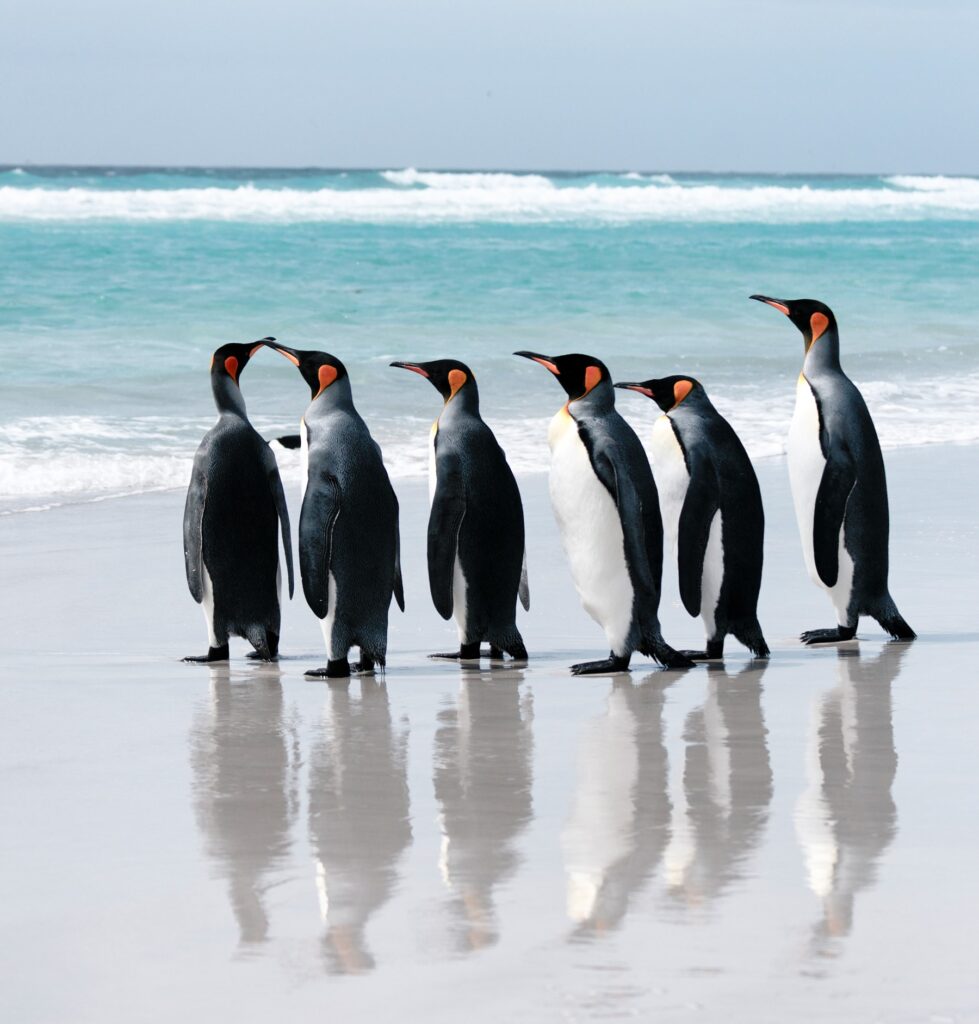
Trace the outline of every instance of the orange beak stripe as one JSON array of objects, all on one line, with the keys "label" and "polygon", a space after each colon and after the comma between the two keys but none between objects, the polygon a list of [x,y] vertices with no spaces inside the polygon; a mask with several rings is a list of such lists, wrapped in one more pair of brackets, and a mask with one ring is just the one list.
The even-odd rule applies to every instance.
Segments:
[{"label": "orange beak stripe", "polygon": [[546,368],[556,376],[560,376],[560,372],[557,366],[549,360],[541,358],[533,357],[533,360]]},{"label": "orange beak stripe", "polygon": [[291,353],[286,352],[280,349],[275,349],[279,354],[283,356],[297,367],[299,367],[300,363],[299,359]]},{"label": "orange beak stripe", "polygon": [[688,380],[679,381],[674,384],[674,391],[675,405],[679,404],[688,396],[694,385]]},{"label": "orange beak stripe", "polygon": [[776,309],[780,312],[787,316],[789,315],[789,308],[785,304],[777,302],[773,300],[764,300],[765,303]]},{"label": "orange beak stripe", "polygon": [[259,351],[260,349],[264,347],[264,343],[259,343],[252,348],[249,352],[249,358],[254,357],[255,353]]},{"label": "orange beak stripe", "polygon": [[337,378],[337,370],[333,366],[323,365],[318,369],[318,378],[320,385],[319,391],[315,397],[319,397],[327,387],[329,387]]},{"label": "orange beak stripe", "polygon": [[413,365],[407,364],[401,368],[407,369],[422,376],[427,379],[429,379],[430,375],[427,371],[420,367]]},{"label": "orange beak stripe", "polygon": [[811,314],[810,323],[812,334],[812,342],[815,342],[825,331],[829,325],[829,319],[823,314],[819,312]]},{"label": "orange beak stripe", "polygon": [[230,356],[225,359],[224,364],[226,371],[237,384],[237,376],[239,368],[239,362],[237,358],[233,356]]}]

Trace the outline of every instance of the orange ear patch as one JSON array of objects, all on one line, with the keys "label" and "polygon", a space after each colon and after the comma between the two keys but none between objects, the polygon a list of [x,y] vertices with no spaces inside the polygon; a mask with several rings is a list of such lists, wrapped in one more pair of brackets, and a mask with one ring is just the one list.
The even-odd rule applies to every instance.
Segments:
[{"label": "orange ear patch", "polygon": [[461,389],[468,379],[466,373],[458,369],[454,369],[448,372],[448,380],[451,390],[450,399]]},{"label": "orange ear patch", "polygon": [[230,356],[225,359],[224,363],[225,369],[231,378],[237,383],[237,377],[239,366],[239,362],[237,358],[233,356]]},{"label": "orange ear patch", "polygon": [[674,393],[675,405],[680,404],[688,395],[693,388],[693,384],[687,380],[682,380],[675,383],[673,389]]},{"label": "orange ear patch", "polygon": [[322,365],[318,371],[318,378],[320,385],[319,391],[315,397],[319,397],[320,394],[336,380],[338,375],[335,367],[328,365]]},{"label": "orange ear patch", "polygon": [[812,342],[815,342],[825,331],[829,324],[829,319],[823,313],[815,312],[811,316],[810,323],[812,334]]},{"label": "orange ear patch", "polygon": [[586,394],[599,384],[602,379],[602,371],[598,366],[591,365],[586,368],[584,377],[585,389]]}]

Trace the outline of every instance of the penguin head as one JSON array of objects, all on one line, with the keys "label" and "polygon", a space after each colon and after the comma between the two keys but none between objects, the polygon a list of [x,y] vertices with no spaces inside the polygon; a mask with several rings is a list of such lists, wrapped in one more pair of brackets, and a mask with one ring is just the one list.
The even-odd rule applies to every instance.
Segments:
[{"label": "penguin head", "polygon": [[467,365],[451,358],[418,363],[395,361],[390,366],[406,369],[428,379],[447,403],[460,393],[475,396],[476,386],[474,375]]},{"label": "penguin head", "polygon": [[835,334],[837,327],[833,312],[828,306],[818,300],[806,299],[783,300],[757,294],[749,297],[771,306],[788,317],[803,335],[807,354],[813,344],[829,331]]},{"label": "penguin head", "polygon": [[210,370],[213,378],[217,380],[225,380],[230,379],[235,385],[239,385],[239,376],[251,357],[266,344],[273,342],[275,338],[268,337],[248,344],[233,343],[220,346],[212,355]]},{"label": "penguin head", "polygon": [[692,394],[703,391],[702,385],[696,379],[686,376],[675,375],[660,379],[652,379],[641,382],[621,382],[613,384],[615,388],[630,390],[643,394],[657,403],[664,412],[668,412],[675,408]]},{"label": "penguin head", "polygon": [[568,395],[570,402],[582,399],[604,382],[611,383],[610,375],[606,365],[596,358],[588,355],[577,353],[554,356],[548,356],[526,351],[519,351],[514,354],[534,361],[548,369],[558,380]]},{"label": "penguin head", "polygon": [[334,356],[326,352],[311,350],[296,350],[274,342],[274,339],[267,339],[265,343],[295,365],[310,388],[312,398],[316,399],[337,382],[347,377],[347,372],[343,363]]}]

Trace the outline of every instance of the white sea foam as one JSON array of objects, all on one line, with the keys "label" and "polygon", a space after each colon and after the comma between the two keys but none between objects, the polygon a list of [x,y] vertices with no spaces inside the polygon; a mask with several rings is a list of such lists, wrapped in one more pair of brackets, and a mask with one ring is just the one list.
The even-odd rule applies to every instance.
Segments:
[{"label": "white sea foam", "polygon": [[[211,423],[158,417],[45,417],[28,417],[0,425],[0,514],[104,497],[186,487],[199,438]],[[952,378],[918,379],[911,381],[859,381],[874,418],[883,448],[894,449],[937,443],[979,444],[979,373]],[[715,405],[731,422],[754,459],[783,454],[794,400],[791,380],[773,394],[771,388],[730,387],[711,393]],[[421,479],[427,475],[427,421],[417,417],[394,416],[370,424],[392,478]],[[497,418],[488,413],[487,417],[517,474],[544,472],[548,468],[547,425],[550,416]],[[656,412],[648,401],[622,399],[617,407],[648,445]],[[300,483],[299,453],[275,448],[286,488],[295,491]],[[271,438],[281,431],[281,424],[256,422],[263,435]],[[922,395],[941,395],[941,401],[922,401]]]},{"label": "white sea foam", "polygon": [[639,221],[805,223],[812,222],[979,218],[979,180],[968,178],[894,178],[881,187],[849,188],[816,188],[806,185],[669,184],[644,181],[605,187],[596,183],[560,186],[539,175],[429,173],[410,171],[384,173],[399,186],[420,184],[425,187],[302,190],[253,187],[120,190],[82,188],[52,189],[0,186],[0,221],[74,221],[113,220],[145,222],[202,220],[286,223],[311,222],[431,223],[458,222],[537,223],[570,221],[624,223]]},{"label": "white sea foam", "polygon": [[381,177],[392,184],[400,186],[413,186],[422,185],[432,189],[454,190],[459,189],[469,190],[476,189],[488,190],[509,189],[553,189],[556,185],[549,179],[539,174],[516,174],[505,172],[446,172],[420,171],[414,168],[408,168],[403,170],[381,172]]}]

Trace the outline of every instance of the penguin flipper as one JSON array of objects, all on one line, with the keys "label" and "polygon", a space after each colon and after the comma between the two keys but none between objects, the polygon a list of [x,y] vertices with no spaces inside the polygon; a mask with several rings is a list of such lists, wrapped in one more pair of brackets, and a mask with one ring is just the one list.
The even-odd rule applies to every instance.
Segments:
[{"label": "penguin flipper", "polygon": [[183,536],[186,576],[190,592],[196,603],[201,604],[203,597],[202,524],[207,488],[207,480],[203,465],[203,461],[199,454],[195,459],[185,505],[183,524]]},{"label": "penguin flipper", "polygon": [[299,538],[300,564],[303,591],[310,608],[319,619],[325,618],[329,610],[329,578],[332,556],[332,540],[334,529],[341,505],[341,495],[338,481],[331,475],[323,475],[316,486],[307,486],[300,515]]},{"label": "penguin flipper", "polygon": [[455,563],[458,550],[458,538],[466,507],[463,479],[456,459],[443,456],[438,462],[437,481],[431,511],[428,530],[428,564],[431,595],[436,609],[444,619],[450,618],[453,612],[453,584]]},{"label": "penguin flipper", "polygon": [[703,566],[712,522],[719,507],[719,490],[714,472],[711,467],[702,467],[699,472],[695,467],[690,479],[679,519],[677,547],[678,555],[679,584],[681,599],[688,614],[695,617],[701,614]]},{"label": "penguin flipper", "polygon": [[518,591],[519,599],[526,612],[530,610],[529,580],[528,576],[526,556],[526,550],[524,550],[521,573]]},{"label": "penguin flipper", "polygon": [[662,543],[661,536],[657,547],[655,531],[646,527],[650,511],[644,508],[641,498],[628,472],[617,473],[615,464],[609,457],[600,455],[592,460],[596,474],[611,494],[616,505],[622,530],[627,564],[630,568],[630,574],[649,594],[659,595],[662,560]]},{"label": "penguin flipper", "polygon": [[856,482],[856,472],[849,454],[842,450],[831,451],[824,468],[815,500],[813,534],[814,561],[820,579],[826,587],[833,587],[837,583],[839,568],[839,540],[848,499]]},{"label": "penguin flipper", "polygon": [[291,532],[287,505],[275,456],[270,447],[266,443],[263,447],[263,456],[267,470],[269,486],[276,508],[280,522],[282,541],[287,569],[289,598],[292,599],[294,592],[294,573],[292,556]]}]

